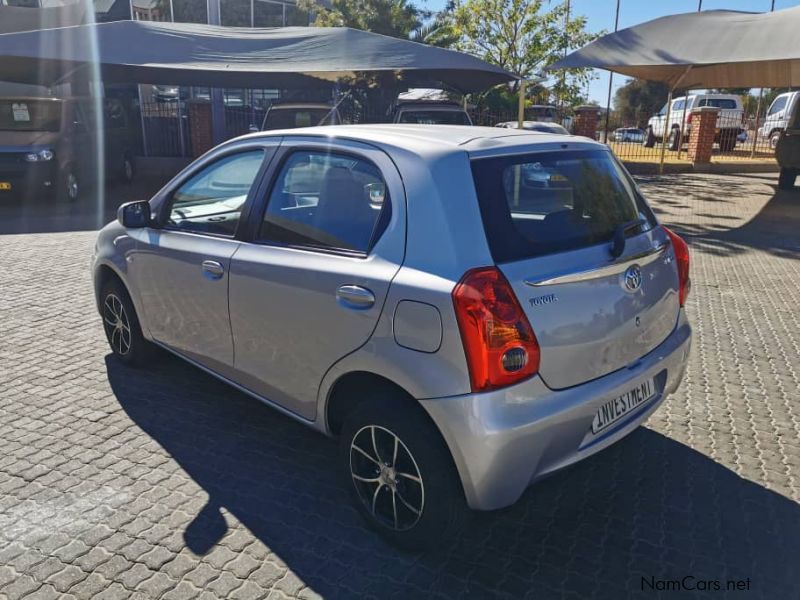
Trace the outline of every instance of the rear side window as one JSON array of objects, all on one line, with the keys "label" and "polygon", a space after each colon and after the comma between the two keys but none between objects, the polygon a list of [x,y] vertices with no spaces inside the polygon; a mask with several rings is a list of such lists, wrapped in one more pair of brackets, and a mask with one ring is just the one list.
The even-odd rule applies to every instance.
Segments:
[{"label": "rear side window", "polygon": [[652,213],[637,194],[629,177],[606,150],[542,153],[473,160],[472,167],[483,222],[492,255],[496,262],[501,263],[576,249],[610,241],[618,226],[642,219],[642,229],[650,229],[655,223]]},{"label": "rear side window", "polygon": [[271,191],[259,239],[264,242],[366,254],[388,222],[390,205],[387,187],[378,168],[367,160],[344,154],[309,151],[296,151],[286,160]]}]

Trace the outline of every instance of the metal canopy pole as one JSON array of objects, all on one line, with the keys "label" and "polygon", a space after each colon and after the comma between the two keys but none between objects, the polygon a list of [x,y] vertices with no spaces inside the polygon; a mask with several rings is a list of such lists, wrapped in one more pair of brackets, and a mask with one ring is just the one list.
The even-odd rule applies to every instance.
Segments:
[{"label": "metal canopy pole", "polygon": [[[609,80],[606,111],[605,122],[605,143],[609,144],[609,128],[610,110],[613,76],[613,72],[609,70]],[[618,26],[620,10],[620,4],[621,0],[617,0],[616,5],[614,32],[618,32]]]},{"label": "metal canopy pole", "polygon": [[668,132],[670,124],[670,117],[672,105],[672,101],[673,93],[678,87],[692,69],[692,65],[689,65],[671,88],[668,95],[666,110],[666,115],[664,129],[662,136],[662,141],[659,166],[659,175],[663,174],[665,153],[668,136]]}]

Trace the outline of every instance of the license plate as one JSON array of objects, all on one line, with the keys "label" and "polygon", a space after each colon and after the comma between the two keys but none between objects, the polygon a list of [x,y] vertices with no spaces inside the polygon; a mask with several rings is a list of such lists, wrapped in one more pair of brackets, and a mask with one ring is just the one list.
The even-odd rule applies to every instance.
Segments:
[{"label": "license plate", "polygon": [[0,182],[0,191],[9,191],[13,188],[10,182]]},{"label": "license plate", "polygon": [[629,391],[603,404],[595,415],[592,424],[592,433],[596,434],[604,430],[646,402],[655,395],[656,390],[653,378],[650,378]]}]

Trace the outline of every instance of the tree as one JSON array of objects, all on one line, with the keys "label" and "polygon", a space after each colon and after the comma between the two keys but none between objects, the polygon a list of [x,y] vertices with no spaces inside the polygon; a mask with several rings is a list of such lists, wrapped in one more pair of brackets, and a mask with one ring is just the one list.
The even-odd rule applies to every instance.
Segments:
[{"label": "tree", "polygon": [[614,105],[620,125],[644,127],[651,116],[660,110],[666,102],[669,91],[668,85],[664,83],[648,81],[637,79],[629,79],[624,85],[617,89],[614,98]]},{"label": "tree", "polygon": [[297,6],[314,14],[312,25],[323,27],[343,26],[400,38],[408,39],[413,32],[421,29],[430,12],[421,9],[406,0],[332,0],[330,8],[324,8],[312,0],[300,0]]},{"label": "tree", "polygon": [[[567,8],[565,3],[560,3],[550,10],[544,10],[544,0],[453,0],[452,6],[445,11],[455,41],[453,48],[472,54],[525,78],[530,78],[542,72],[550,65],[562,57],[567,49],[580,47],[592,41],[598,35],[586,32],[586,18],[582,16],[567,18]],[[559,75],[550,90],[562,101],[572,102],[578,99],[593,75],[591,69],[571,69],[563,77]]]}]

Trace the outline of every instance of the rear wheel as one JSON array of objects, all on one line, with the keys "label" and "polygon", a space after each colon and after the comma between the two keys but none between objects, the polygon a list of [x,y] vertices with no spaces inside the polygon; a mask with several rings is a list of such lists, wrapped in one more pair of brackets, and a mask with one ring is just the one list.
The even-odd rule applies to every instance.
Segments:
[{"label": "rear wheel", "polygon": [[780,140],[781,133],[780,131],[774,131],[770,134],[769,141],[769,145],[772,150],[774,150],[777,146],[779,138]]},{"label": "rear wheel", "polygon": [[797,175],[797,171],[793,169],[787,168],[781,168],[779,177],[778,184],[779,189],[786,190],[790,190],[794,188],[795,183]]},{"label": "rear wheel", "polygon": [[719,146],[721,152],[730,152],[735,149],[736,143],[736,133],[731,131],[723,131],[720,133]]},{"label": "rear wheel", "polygon": [[646,131],[645,135],[643,139],[643,146],[650,148],[654,147],[655,143],[656,143],[656,139],[651,127],[648,127]]},{"label": "rear wheel", "polygon": [[397,395],[366,400],[345,421],[340,440],[340,464],[344,481],[359,512],[369,525],[392,544],[411,550],[422,550],[441,543],[458,530],[468,511],[459,479],[451,457],[438,431],[424,411],[413,399],[402,398]]},{"label": "rear wheel", "polygon": [[100,309],[103,320],[104,331],[112,351],[117,358],[126,364],[135,365],[145,364],[151,356],[155,347],[143,337],[140,325],[134,308],[126,289],[118,279],[113,278],[103,285],[100,297]]}]

